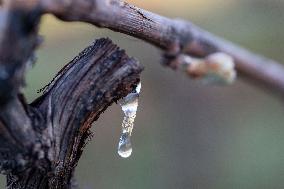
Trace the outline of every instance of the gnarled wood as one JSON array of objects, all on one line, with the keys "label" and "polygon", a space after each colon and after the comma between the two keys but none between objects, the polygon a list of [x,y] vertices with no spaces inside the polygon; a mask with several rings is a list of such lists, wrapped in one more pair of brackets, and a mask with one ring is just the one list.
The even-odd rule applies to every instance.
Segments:
[{"label": "gnarled wood", "polygon": [[[33,126],[22,132],[27,135],[33,141],[32,148],[26,150],[28,155],[29,162],[25,164],[19,170],[17,166],[10,171],[8,177],[8,188],[15,189],[40,188],[59,189],[71,188],[71,180],[75,168],[82,153],[91,125],[107,107],[133,90],[139,81],[139,75],[142,69],[136,60],[127,56],[123,50],[121,50],[108,39],[101,39],[96,41],[82,52],[61,70],[52,82],[46,88],[43,95],[26,108],[26,113],[29,124]],[[0,116],[0,120],[11,125],[14,118],[4,115],[17,116],[21,109],[13,111],[7,107],[6,113],[1,112]],[[26,154],[21,151],[20,144],[16,143],[19,148],[13,149],[21,154]],[[19,131],[11,132],[17,139]],[[3,130],[3,136],[7,135],[11,133]],[[10,141],[10,138],[2,138],[5,142]],[[5,143],[1,143],[0,147],[7,147]],[[16,104],[12,103],[12,108],[17,108]],[[25,120],[20,117],[19,120]],[[35,137],[32,133],[36,133]]]}]

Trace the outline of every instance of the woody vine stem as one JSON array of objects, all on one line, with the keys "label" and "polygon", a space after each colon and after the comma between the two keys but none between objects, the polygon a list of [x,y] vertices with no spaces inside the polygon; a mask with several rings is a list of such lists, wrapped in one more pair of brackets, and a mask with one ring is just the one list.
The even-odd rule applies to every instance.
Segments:
[{"label": "woody vine stem", "polygon": [[203,78],[212,73],[230,83],[235,76],[233,61],[239,74],[248,80],[270,89],[280,95],[284,95],[284,69],[282,65],[272,60],[262,57],[209,33],[186,21],[169,19],[117,0],[2,0],[0,8],[0,126],[0,173],[7,175],[7,189],[66,189],[77,188],[73,176],[74,170],[79,160],[88,137],[91,125],[108,106],[125,96],[135,89],[140,80],[140,75],[142,68],[138,61],[128,56],[108,39],[99,39],[84,50],[62,69],[40,97],[31,104],[27,104],[21,90],[24,85],[24,79],[26,71],[34,61],[35,50],[42,42],[38,36],[38,29],[41,16],[45,14],[52,14],[63,21],[78,21],[90,23],[99,27],[103,27],[142,39],[154,45],[163,51],[164,64],[174,69],[182,67],[193,78]]}]

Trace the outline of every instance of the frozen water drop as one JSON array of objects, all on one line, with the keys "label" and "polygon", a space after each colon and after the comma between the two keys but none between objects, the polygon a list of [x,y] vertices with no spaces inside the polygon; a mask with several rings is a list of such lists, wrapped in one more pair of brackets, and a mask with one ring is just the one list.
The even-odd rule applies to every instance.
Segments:
[{"label": "frozen water drop", "polygon": [[132,152],[131,140],[131,136],[138,106],[138,101],[139,93],[141,89],[141,83],[139,83],[134,91],[130,93],[125,97],[119,101],[119,103],[124,113],[124,118],[122,124],[122,132],[119,143],[118,148],[118,153],[121,157],[126,158],[130,156]]},{"label": "frozen water drop", "polygon": [[131,155],[132,151],[131,141],[130,138],[131,140],[129,133],[122,133],[121,137],[120,138],[118,149],[118,153],[121,157],[126,158],[127,158]]}]

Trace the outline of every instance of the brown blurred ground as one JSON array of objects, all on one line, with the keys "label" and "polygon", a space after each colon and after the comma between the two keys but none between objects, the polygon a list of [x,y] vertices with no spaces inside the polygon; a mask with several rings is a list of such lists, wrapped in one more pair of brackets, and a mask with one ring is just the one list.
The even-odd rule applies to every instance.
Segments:
[{"label": "brown blurred ground", "polygon": [[[95,136],[88,146],[78,166],[76,174],[82,189],[98,188],[103,189],[235,189],[284,189],[284,123],[284,112],[283,101],[267,91],[263,91],[240,80],[231,87],[214,87],[204,86],[168,69],[159,66],[159,50],[141,41],[124,35],[93,27],[87,24],[75,23],[63,23],[47,15],[43,20],[41,33],[45,36],[45,43],[38,53],[38,61],[33,70],[28,73],[27,86],[25,93],[30,101],[39,95],[35,91],[50,81],[57,71],[76,54],[96,38],[109,37],[116,43],[127,50],[130,55],[138,58],[145,68],[142,78],[142,94],[136,123],[133,136],[133,155],[128,159],[120,159],[116,152],[122,118],[122,113],[117,105],[113,105],[100,118],[93,129]],[[284,1],[278,0],[167,0],[132,0],[131,2],[144,8],[171,17],[181,17],[192,21],[208,30],[274,59],[284,62]]]}]

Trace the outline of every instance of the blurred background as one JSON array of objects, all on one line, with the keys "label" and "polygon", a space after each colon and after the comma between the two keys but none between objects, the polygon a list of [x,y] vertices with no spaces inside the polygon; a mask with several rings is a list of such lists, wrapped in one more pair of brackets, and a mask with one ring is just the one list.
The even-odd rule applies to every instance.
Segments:
[{"label": "blurred background", "polygon": [[[122,48],[126,49],[129,55],[136,57],[146,67],[142,75],[142,92],[132,140],[133,146],[133,155],[127,159],[120,158],[117,153],[117,147],[120,133],[123,114],[118,105],[114,104],[101,116],[92,129],[94,137],[86,148],[76,171],[76,175],[82,189],[174,189],[284,189],[284,111],[283,100],[272,93],[251,85],[240,79],[234,85],[227,87],[205,86],[182,75],[160,65],[160,51],[146,43],[128,36],[82,23],[64,23],[51,16],[45,16],[42,20],[41,33],[45,38],[45,42],[38,52],[38,61],[34,68],[28,72],[25,94],[30,102],[40,95],[36,91],[48,83],[62,66],[68,62],[83,49],[94,40],[101,37],[109,37]],[[143,0],[129,0],[129,2],[154,12],[173,18],[178,17],[189,20],[213,33],[221,36],[266,56],[284,63],[284,0]],[[0,188],[4,188],[5,180],[2,175]]]}]

